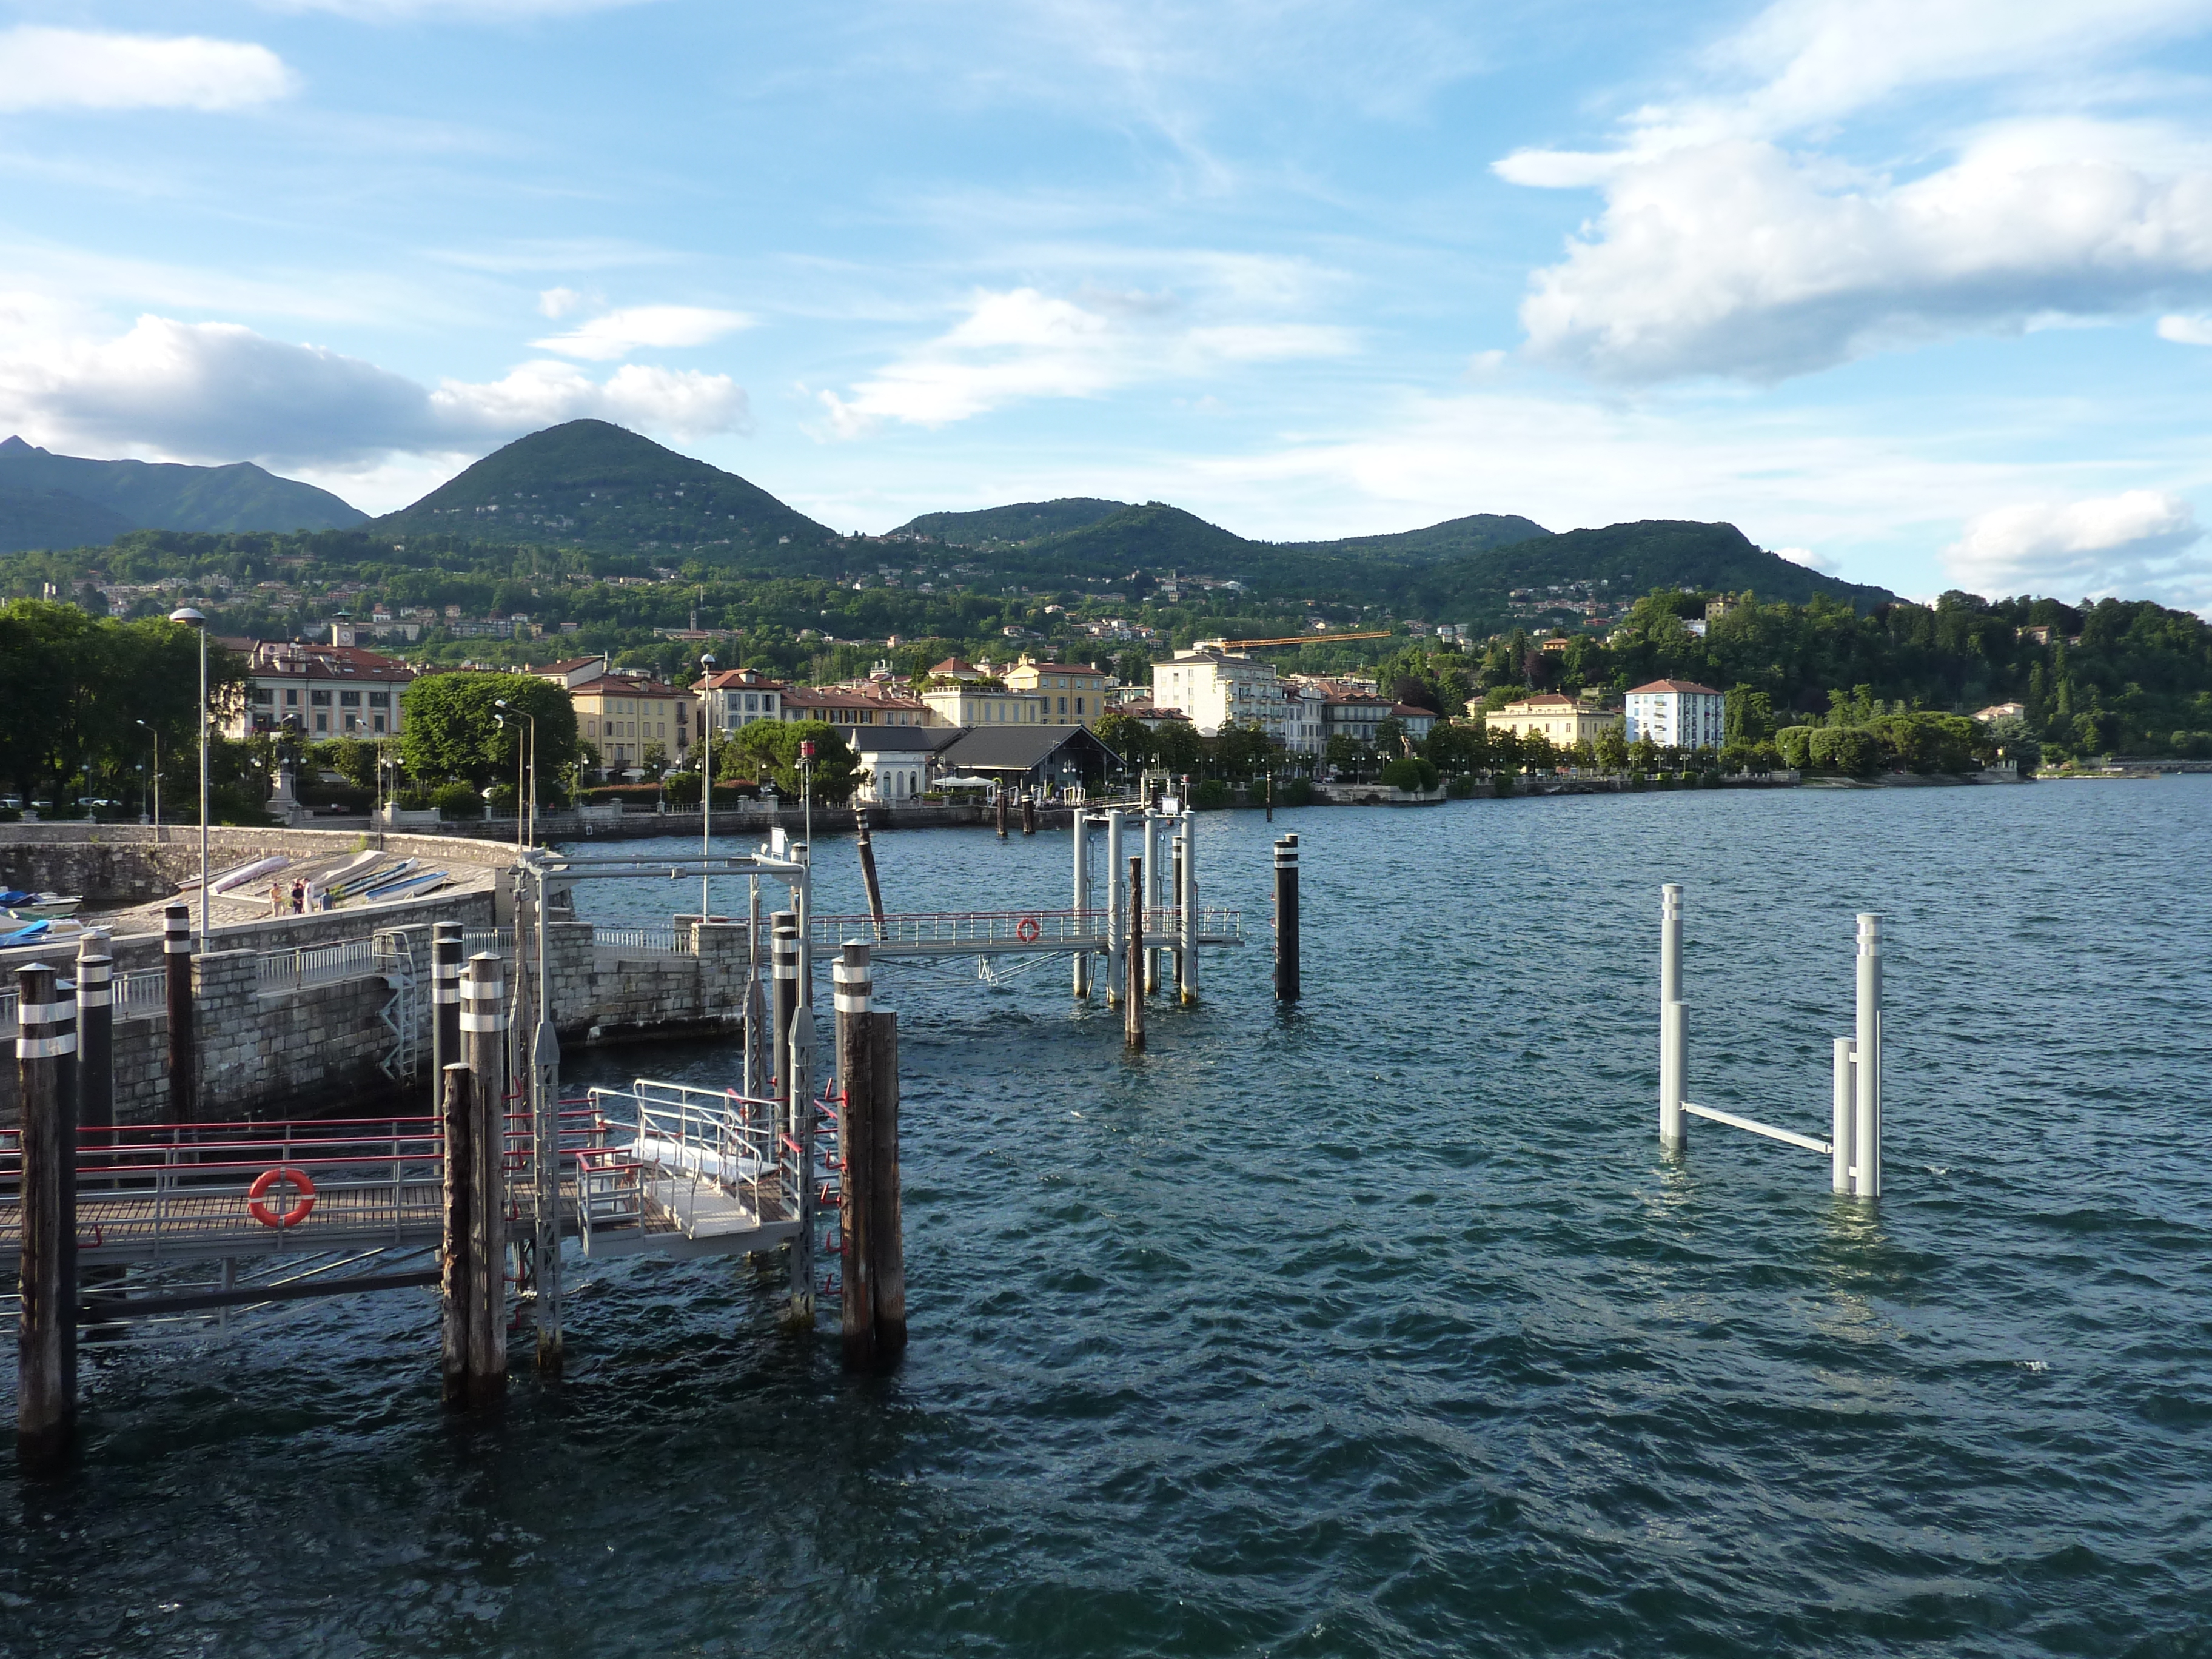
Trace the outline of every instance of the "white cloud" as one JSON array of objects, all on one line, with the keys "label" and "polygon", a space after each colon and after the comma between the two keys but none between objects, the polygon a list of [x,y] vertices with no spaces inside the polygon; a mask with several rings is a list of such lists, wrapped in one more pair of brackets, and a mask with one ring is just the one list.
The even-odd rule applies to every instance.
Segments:
[{"label": "white cloud", "polygon": [[2055,128],[2008,127],[1978,137],[1954,164],[1906,185],[1837,178],[1838,169],[1747,138],[1676,150],[1622,169],[1609,181],[1606,210],[1562,262],[1536,273],[1521,313],[1532,353],[1608,379],[1634,382],[1712,373],[1762,381],[1819,369],[1879,347],[1966,329],[2022,326],[2046,316],[2104,318],[2212,291],[2212,167],[2163,173],[2118,159],[2129,134],[2069,122]]},{"label": "white cloud", "polygon": [[550,319],[556,319],[581,307],[586,302],[586,296],[577,290],[563,287],[556,287],[541,291],[537,306],[540,314]]},{"label": "white cloud", "polygon": [[1815,370],[1876,349],[1966,331],[2018,329],[2050,318],[2108,319],[2212,296],[2212,147],[2202,126],[2049,114],[2015,117],[1937,137],[1938,163],[1903,177],[1844,162],[1840,123],[1934,88],[1994,82],[2011,106],[2069,111],[2144,95],[2142,83],[2096,81],[2121,54],[2205,27],[2212,0],[1780,0],[1697,57],[1690,92],[1638,107],[1607,148],[1518,149],[1494,166],[1508,181],[1537,187],[1601,187],[1606,205],[1555,264],[1535,273],[1521,315],[1534,356],[1630,383],[1710,374],[1765,381]]},{"label": "white cloud", "polygon": [[[683,306],[650,306],[618,310],[586,321],[567,332],[532,343],[540,349],[596,361],[611,360],[643,348],[675,349],[703,345],[730,332],[752,326],[755,319],[738,312]],[[550,293],[569,296],[569,290],[556,289]]]},{"label": "white cloud", "polygon": [[1799,546],[1782,546],[1771,550],[1780,557],[1821,574],[1833,575],[1839,574],[1839,569],[1834,561],[1808,548]]},{"label": "white cloud", "polygon": [[276,341],[236,324],[184,322],[147,314],[120,337],[56,332],[50,308],[0,309],[0,424],[40,441],[98,454],[138,453],[204,462],[254,459],[277,464],[357,465],[389,452],[431,452],[514,436],[544,425],[589,415],[635,428],[690,434],[745,429],[750,422],[745,393],[727,376],[629,364],[599,382],[565,362],[527,362],[494,383],[445,380],[434,391],[372,363],[319,347]]},{"label": "white cloud", "polygon": [[2033,592],[2066,598],[2152,598],[2191,608],[2212,608],[2212,559],[2203,552],[2204,534],[2189,502],[2172,494],[2142,489],[2106,497],[2065,502],[2039,501],[2008,506],[1983,514],[1969,523],[1961,539],[1944,550],[1945,566],[1956,582],[1993,597]]},{"label": "white cloud", "polygon": [[2193,315],[2169,314],[2160,319],[2155,330],[2159,337],[2172,343],[2200,346],[2212,346],[2212,315]]},{"label": "white cloud", "polygon": [[297,88],[296,77],[276,54],[257,44],[189,36],[161,36],[76,30],[27,25],[0,31],[0,112],[73,109],[178,108],[216,112],[250,107],[288,96]]},{"label": "white cloud", "polygon": [[1040,398],[1087,398],[1147,380],[1200,377],[1236,364],[1344,355],[1353,348],[1348,330],[1304,324],[1195,321],[1173,296],[1140,293],[1087,294],[1079,301],[1024,288],[974,295],[966,316],[944,334],[902,355],[844,398],[827,391],[817,393],[837,437],[860,436],[885,420],[935,428],[1012,404]]}]

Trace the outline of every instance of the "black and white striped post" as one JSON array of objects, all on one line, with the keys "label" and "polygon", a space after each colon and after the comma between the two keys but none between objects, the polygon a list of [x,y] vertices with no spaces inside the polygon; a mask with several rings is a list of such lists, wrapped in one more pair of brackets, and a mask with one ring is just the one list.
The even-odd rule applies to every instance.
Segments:
[{"label": "black and white striped post", "polygon": [[93,1145],[104,1148],[114,1122],[112,959],[108,951],[108,935],[91,929],[81,937],[76,967],[78,1021],[78,1121],[81,1131],[94,1131]]},{"label": "black and white striped post", "polygon": [[769,1024],[772,1090],[778,1106],[779,1133],[793,1134],[796,1119],[788,1056],[791,1033],[798,1011],[798,951],[796,913],[779,910],[771,915],[771,973]]},{"label": "black and white striped post", "polygon": [[506,1155],[508,1084],[507,1036],[508,1020],[500,958],[485,951],[470,959],[461,984],[460,1035],[470,1079],[471,1147],[469,1363],[466,1391],[471,1404],[486,1404],[503,1395],[507,1370],[506,1285]]},{"label": "black and white striped post", "polygon": [[438,1101],[444,1158],[442,1189],[443,1231],[441,1255],[441,1395],[447,1405],[459,1407],[470,1403],[473,1349],[471,1334],[481,1304],[473,1218],[478,1161],[475,1155],[475,1118],[467,1065],[454,1060],[436,1073],[441,1090]]},{"label": "black and white striped post", "polygon": [[871,1370],[876,1362],[875,1245],[872,1231],[876,1172],[874,1153],[875,1086],[871,1006],[872,988],[869,945],[847,942],[833,968],[837,1079],[839,1083],[838,1147],[842,1172],[841,1218],[842,1348],[847,1370]]},{"label": "black and white striped post", "polygon": [[1131,1053],[1140,1053],[1146,1048],[1145,1018],[1144,960],[1147,953],[1142,948],[1145,895],[1145,859],[1133,854],[1127,860],[1127,951],[1125,988],[1125,1048]]},{"label": "black and white striped post", "polygon": [[434,1109],[441,1109],[446,1068],[464,1060],[460,1036],[460,986],[465,945],[463,925],[456,921],[434,923],[432,947],[432,1080]]},{"label": "black and white striped post", "polygon": [[1195,866],[1196,815],[1186,795],[1180,833],[1181,852],[1178,860],[1178,893],[1177,901],[1180,1000],[1187,1006],[1198,1001],[1200,973],[1198,940],[1198,882]]},{"label": "black and white striped post", "polygon": [[27,1469],[49,1468],[65,1457],[73,1437],[76,1391],[77,1265],[76,1261],[76,1101],[75,1012],[52,967],[35,963],[17,970],[19,1036],[16,1042],[21,1148],[17,1412],[17,1457]]},{"label": "black and white striped post", "polygon": [[1299,860],[1297,836],[1294,833],[1278,839],[1274,844],[1273,875],[1274,990],[1279,1001],[1297,1001],[1301,996]]},{"label": "black and white striped post", "polygon": [[169,904],[164,909],[164,955],[167,1043],[168,1119],[173,1125],[197,1121],[198,1098],[198,1061],[192,978],[192,942],[190,907],[183,904]]},{"label": "black and white striped post", "polygon": [[1108,920],[1107,1005],[1110,1008],[1119,1006],[1125,991],[1127,939],[1123,929],[1123,909],[1118,890],[1124,863],[1125,813],[1115,808],[1106,812],[1105,865],[1103,884],[1103,906]]}]

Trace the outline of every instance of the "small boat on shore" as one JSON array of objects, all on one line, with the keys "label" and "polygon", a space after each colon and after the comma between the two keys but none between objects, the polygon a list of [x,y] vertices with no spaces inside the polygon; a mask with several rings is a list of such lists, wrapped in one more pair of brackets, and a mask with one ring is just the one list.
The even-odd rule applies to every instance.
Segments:
[{"label": "small boat on shore", "polygon": [[82,902],[82,895],[64,895],[51,890],[36,892],[9,888],[0,890],[0,911],[20,920],[66,916],[75,911]]}]

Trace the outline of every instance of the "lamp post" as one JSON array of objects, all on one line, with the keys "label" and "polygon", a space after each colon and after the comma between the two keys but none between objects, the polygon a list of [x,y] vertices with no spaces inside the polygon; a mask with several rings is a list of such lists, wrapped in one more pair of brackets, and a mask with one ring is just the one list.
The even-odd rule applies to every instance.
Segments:
[{"label": "lamp post", "polygon": [[[526,833],[528,841],[534,844],[535,767],[535,717],[528,712],[514,708],[506,699],[495,699],[495,706],[527,721],[528,726]],[[518,798],[518,850],[525,844],[526,828],[524,799]],[[519,744],[518,760],[519,780],[526,775],[524,757]]]},{"label": "lamp post", "polygon": [[148,730],[152,738],[154,755],[153,790],[153,823],[157,832],[155,839],[160,842],[161,818],[160,800],[160,747],[158,729],[142,720],[136,720],[135,724]]},{"label": "lamp post", "polygon": [[198,715],[199,727],[200,839],[199,930],[203,950],[208,947],[210,905],[209,875],[210,759],[207,695],[206,619],[198,610],[185,606],[173,612],[168,620],[194,628],[199,635],[199,681]]},{"label": "lamp post", "polygon": [[[712,763],[712,678],[718,661],[711,653],[702,653],[700,659],[706,690],[702,699],[701,738],[703,753],[700,769],[702,788],[702,861],[710,857]],[[701,921],[703,925],[710,915],[709,878],[702,866],[702,884]]]},{"label": "lamp post", "polygon": [[811,860],[811,777],[812,766],[816,753],[816,744],[811,740],[802,740],[799,746],[803,808],[804,834]]}]

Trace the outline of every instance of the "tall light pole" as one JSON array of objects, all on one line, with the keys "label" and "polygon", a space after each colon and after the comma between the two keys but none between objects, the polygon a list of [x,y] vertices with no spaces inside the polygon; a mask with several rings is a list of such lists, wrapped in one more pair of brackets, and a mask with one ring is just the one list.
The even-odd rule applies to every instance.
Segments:
[{"label": "tall light pole", "polygon": [[203,950],[208,948],[210,900],[209,888],[210,738],[207,703],[206,619],[198,610],[185,606],[172,613],[168,620],[193,628],[198,633],[199,662],[198,718],[199,726],[200,840],[199,930]]},{"label": "tall light pole", "polygon": [[[701,711],[701,728],[702,751],[701,768],[702,819],[702,860],[710,857],[711,818],[712,756],[711,744],[713,697],[712,678],[718,661],[711,653],[702,653],[700,660],[705,686]],[[710,915],[709,878],[702,866],[701,921],[703,925]]]},{"label": "tall light pole", "polygon": [[[518,799],[518,849],[523,845],[526,828],[528,840],[534,843],[535,752],[535,717],[529,713],[514,708],[505,699],[495,699],[495,706],[528,721],[528,747],[526,768],[528,806],[526,827],[525,823],[526,809],[522,800]],[[519,770],[522,768],[523,757],[519,745]]]},{"label": "tall light pole", "polygon": [[135,724],[148,730],[153,739],[154,758],[153,795],[153,823],[156,830],[156,842],[160,841],[161,819],[160,801],[160,746],[158,729],[142,720],[136,720]]}]

